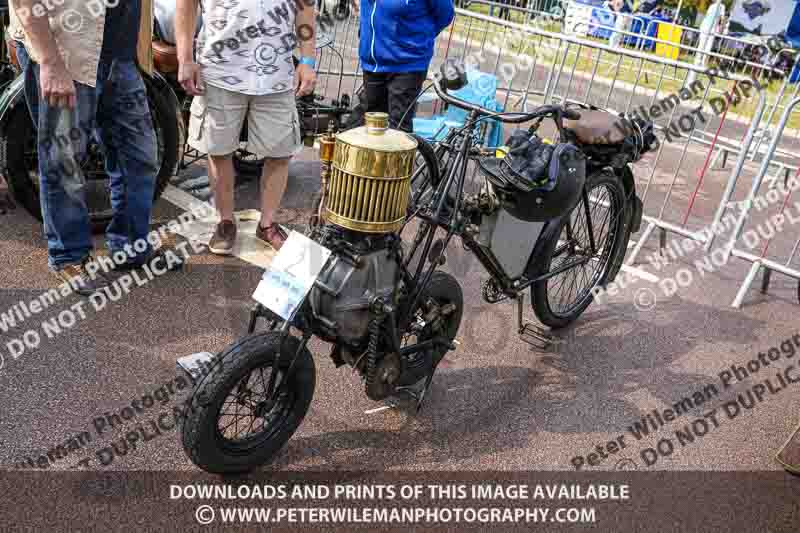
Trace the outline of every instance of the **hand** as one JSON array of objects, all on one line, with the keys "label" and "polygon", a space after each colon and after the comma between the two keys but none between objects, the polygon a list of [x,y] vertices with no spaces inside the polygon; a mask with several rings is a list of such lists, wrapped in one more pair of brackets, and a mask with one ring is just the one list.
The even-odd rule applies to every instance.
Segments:
[{"label": "hand", "polygon": [[202,66],[193,61],[192,61],[179,64],[178,80],[182,87],[189,95],[196,96],[203,95],[205,87],[202,77]]},{"label": "hand", "polygon": [[310,65],[300,64],[297,68],[295,74],[295,91],[298,96],[302,96],[313,93],[316,81],[316,73]]},{"label": "hand", "polygon": [[71,75],[67,71],[63,62],[59,57],[59,60],[54,62],[43,62],[40,67],[40,88],[41,96],[48,105],[55,107],[61,107],[74,108],[76,105],[76,87]]}]

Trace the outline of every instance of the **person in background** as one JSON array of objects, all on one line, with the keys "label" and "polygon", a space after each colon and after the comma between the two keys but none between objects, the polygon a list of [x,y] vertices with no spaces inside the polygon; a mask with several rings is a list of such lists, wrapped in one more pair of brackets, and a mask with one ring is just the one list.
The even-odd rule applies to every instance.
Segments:
[{"label": "person in background", "polygon": [[360,0],[360,35],[359,56],[363,70],[366,112],[388,112],[390,127],[410,132],[415,111],[411,106],[420,91],[428,70],[433,53],[435,40],[439,33],[452,22],[454,14],[453,0]]},{"label": "person in background", "polygon": [[[261,180],[261,218],[255,236],[276,250],[280,249],[288,236],[273,219],[287,187],[289,160],[302,149],[295,96],[312,93],[316,79],[315,69],[314,6],[307,3],[297,3],[305,7],[298,11],[287,9],[282,0],[206,0],[202,2],[203,25],[194,50],[194,39],[198,0],[178,0],[175,27],[179,65],[179,80],[188,94],[193,95],[188,140],[190,146],[209,155],[209,172],[212,179],[215,205],[221,219],[208,246],[212,253],[226,255],[233,253],[237,230],[233,215],[235,177],[231,154],[239,147],[240,134],[246,117],[248,126],[248,151],[265,160]],[[293,51],[298,40],[301,54],[296,71],[293,62]]]},{"label": "person in background", "polygon": [[[90,135],[98,140],[105,154],[113,216],[106,232],[110,252],[124,252],[129,259],[120,269],[132,269],[154,260],[160,252],[153,252],[149,245],[140,253],[131,253],[134,243],[147,238],[158,168],[155,137],[145,86],[136,64],[149,73],[152,69],[150,54],[153,15],[151,0],[127,0],[123,2],[88,3],[84,0],[63,0],[46,4],[47,16],[41,16],[42,3],[38,0],[12,0],[9,30],[25,80],[25,97],[38,131],[38,159],[41,203],[50,267],[62,281],[72,282],[78,294],[88,296],[110,283],[104,272],[91,273],[86,267],[92,259],[93,246],[85,190],[86,180],[79,164],[86,153]],[[102,13],[97,13],[97,4],[102,5]]]},{"label": "person in background", "polygon": [[611,34],[609,41],[609,45],[613,47],[617,46],[623,41],[624,33],[628,29],[629,15],[632,11],[630,4],[625,0],[613,0],[604,3],[604,6],[615,14],[615,20],[614,24],[615,30]]},{"label": "person in background", "polygon": [[[710,5],[699,27],[697,49],[695,56],[694,64],[703,69],[707,68],[709,56],[713,51],[715,43],[723,27],[722,25],[726,14],[726,10],[725,6],[721,0],[717,0]],[[697,75],[695,71],[689,71],[684,86],[688,86],[694,83]]]}]

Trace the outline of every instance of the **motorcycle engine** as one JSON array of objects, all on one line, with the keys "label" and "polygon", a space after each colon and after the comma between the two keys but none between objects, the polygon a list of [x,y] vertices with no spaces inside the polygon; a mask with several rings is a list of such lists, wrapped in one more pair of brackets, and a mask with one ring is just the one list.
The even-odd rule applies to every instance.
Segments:
[{"label": "motorcycle engine", "polygon": [[387,303],[395,301],[400,272],[399,231],[405,222],[411,177],[417,146],[416,140],[406,133],[388,128],[388,116],[384,113],[366,113],[366,125],[340,133],[334,137],[330,135],[320,140],[320,157],[322,164],[322,196],[317,220],[321,223],[315,238],[333,254],[308,297],[322,337],[353,353],[364,352],[370,338],[371,307],[377,296]]},{"label": "motorcycle engine", "polygon": [[379,296],[388,302],[393,301],[399,266],[387,241],[382,238],[353,234],[334,227],[327,227],[323,244],[333,251],[332,257],[318,277],[318,281],[310,292],[309,300],[316,317],[320,319],[326,338],[355,347],[362,346],[366,343],[370,318],[370,307],[374,297]]}]

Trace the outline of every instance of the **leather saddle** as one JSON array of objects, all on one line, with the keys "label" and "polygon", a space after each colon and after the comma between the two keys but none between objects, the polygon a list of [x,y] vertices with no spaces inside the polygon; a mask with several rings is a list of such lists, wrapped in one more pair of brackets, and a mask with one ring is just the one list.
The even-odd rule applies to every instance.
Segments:
[{"label": "leather saddle", "polygon": [[179,64],[178,62],[176,46],[160,40],[153,40],[152,44],[154,65],[156,69],[163,74],[177,72]]},{"label": "leather saddle", "polygon": [[627,129],[623,126],[619,117],[606,111],[600,110],[580,110],[581,119],[575,120],[564,119],[564,127],[572,131],[575,135],[578,141],[585,144],[603,145],[616,144],[621,143],[625,138]]}]

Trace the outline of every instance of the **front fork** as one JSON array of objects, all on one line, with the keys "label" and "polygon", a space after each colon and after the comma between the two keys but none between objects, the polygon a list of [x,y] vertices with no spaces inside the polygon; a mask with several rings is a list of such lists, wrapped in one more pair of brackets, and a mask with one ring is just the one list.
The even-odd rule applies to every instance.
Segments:
[{"label": "front fork", "polygon": [[[267,402],[272,402],[276,401],[283,385],[288,382],[288,378],[294,370],[297,360],[312,336],[311,329],[305,322],[301,314],[301,309],[296,320],[285,321],[279,316],[258,302],[251,310],[247,334],[251,336],[254,332],[259,318],[267,319],[269,331],[274,331],[282,321],[280,332],[280,347],[273,356],[272,369],[266,391]],[[285,350],[286,341],[290,335],[290,327],[296,321],[303,322],[301,329],[302,333],[301,341],[296,350],[286,371],[278,373],[280,356]],[[247,386],[244,382],[241,386]]]}]

